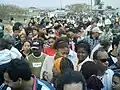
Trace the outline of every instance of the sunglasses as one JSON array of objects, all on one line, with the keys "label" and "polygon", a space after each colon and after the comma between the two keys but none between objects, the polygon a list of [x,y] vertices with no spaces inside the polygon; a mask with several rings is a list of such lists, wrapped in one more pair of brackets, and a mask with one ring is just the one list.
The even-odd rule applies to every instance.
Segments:
[{"label": "sunglasses", "polygon": [[108,58],[106,59],[100,59],[100,61],[104,63],[109,60]]}]

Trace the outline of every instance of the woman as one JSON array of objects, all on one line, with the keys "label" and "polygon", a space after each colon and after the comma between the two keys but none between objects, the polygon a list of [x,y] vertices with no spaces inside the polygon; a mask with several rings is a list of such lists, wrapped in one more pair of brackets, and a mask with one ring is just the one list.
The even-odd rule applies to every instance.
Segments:
[{"label": "woman", "polygon": [[88,61],[94,61],[89,58],[91,52],[90,49],[90,45],[85,41],[80,41],[77,45],[77,50],[78,62],[77,61],[75,70],[80,71],[83,64]]},{"label": "woman", "polygon": [[54,45],[55,50],[56,49],[55,59],[59,58],[60,57],[68,57],[69,51],[70,50],[69,47],[69,41],[65,38],[60,38],[57,40],[56,41]]},{"label": "woman", "polygon": [[48,37],[49,47],[44,48],[44,53],[45,53],[50,56],[54,56],[56,51],[53,47],[53,46],[55,42],[56,38],[52,37],[50,37],[49,39]]},{"label": "woman", "polygon": [[111,90],[120,90],[120,72],[118,72],[114,74],[113,77],[112,83],[113,81],[112,86],[113,89]]},{"label": "woman", "polygon": [[24,41],[23,44],[21,53],[24,58],[25,58],[32,53],[31,48],[31,43],[28,41]]},{"label": "woman", "polygon": [[74,67],[72,63],[68,58],[60,57],[61,58],[57,58],[54,62],[53,69],[52,68],[53,74],[53,81],[52,81],[55,85],[55,81],[57,80],[57,78],[61,76],[65,73],[66,73],[71,70],[74,70]]}]

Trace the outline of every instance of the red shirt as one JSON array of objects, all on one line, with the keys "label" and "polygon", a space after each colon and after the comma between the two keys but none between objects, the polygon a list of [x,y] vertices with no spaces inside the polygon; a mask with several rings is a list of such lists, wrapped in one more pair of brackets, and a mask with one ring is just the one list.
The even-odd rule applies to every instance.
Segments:
[{"label": "red shirt", "polygon": [[44,53],[50,56],[54,56],[54,55],[56,51],[56,50],[50,47],[46,47],[48,48],[44,48]]}]

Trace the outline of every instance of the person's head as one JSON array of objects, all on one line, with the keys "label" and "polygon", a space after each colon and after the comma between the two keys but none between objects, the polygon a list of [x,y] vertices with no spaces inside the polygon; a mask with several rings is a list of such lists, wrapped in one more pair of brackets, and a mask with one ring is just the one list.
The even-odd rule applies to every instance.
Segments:
[{"label": "person's head", "polygon": [[107,67],[108,69],[109,61],[108,63],[109,57],[107,53],[103,48],[99,48],[99,49],[95,51],[93,55],[93,59],[97,65],[100,71],[102,72],[106,71]]},{"label": "person's head", "polygon": [[21,87],[21,89],[26,86],[24,85],[27,84],[27,81],[31,80],[31,75],[32,73],[28,63],[26,62],[28,61],[18,59],[15,59],[11,60],[11,61],[8,66],[5,73],[4,74],[5,83],[9,86],[14,90],[19,90]]},{"label": "person's head", "polygon": [[21,42],[22,44],[26,39],[26,35],[25,34],[21,34],[20,36]]},{"label": "person's head", "polygon": [[86,90],[86,84],[85,80],[83,76],[80,72],[72,71],[69,72],[60,77],[56,80],[56,86],[55,84],[56,90]]},{"label": "person's head", "polygon": [[54,62],[54,65],[52,70],[53,72],[53,76],[56,77],[57,77],[64,74],[65,73],[70,70],[73,70],[74,68],[73,64],[72,63],[68,58],[60,57],[61,58],[57,58]]},{"label": "person's head", "polygon": [[12,46],[14,41],[12,36],[10,35],[4,35],[3,38],[6,42],[7,46],[6,47],[7,49],[11,49]]},{"label": "person's head", "polygon": [[23,42],[23,46],[22,46],[24,51],[29,51],[31,48],[31,42],[27,41],[25,41]]},{"label": "person's head", "polygon": [[92,34],[93,38],[98,38],[102,32],[99,27],[94,27],[92,30]]},{"label": "person's head", "polygon": [[91,61],[88,61],[84,63],[81,68],[81,71],[85,79],[88,80],[92,75],[96,75],[97,77],[98,72],[98,68],[95,62]]},{"label": "person's head", "polygon": [[88,43],[85,41],[80,41],[79,43],[78,41],[77,48],[77,54],[79,61],[79,63],[83,62],[90,54],[91,50],[90,52],[90,47],[89,43]]},{"label": "person's head", "polygon": [[54,49],[55,48],[57,52],[56,51],[56,56],[59,57],[63,56],[64,57],[68,57],[69,51],[69,44],[67,40],[63,38],[61,38],[57,40],[56,41],[54,45]]},{"label": "person's head", "polygon": [[34,56],[39,57],[41,54],[41,50],[42,52],[43,46],[42,41],[38,40],[34,40],[32,44],[32,51],[33,55],[36,55]]},{"label": "person's head", "polygon": [[0,50],[2,50],[6,49],[7,44],[6,41],[7,40],[2,39],[1,37],[0,40]]},{"label": "person's head", "polygon": [[16,22],[13,27],[13,31],[15,36],[18,36],[21,31],[22,27],[22,24],[20,22]]},{"label": "person's head", "polygon": [[53,47],[56,39],[55,37],[49,37],[48,40],[50,48],[51,47]]},{"label": "person's head", "polygon": [[110,28],[111,22],[109,19],[106,19],[105,22],[105,31],[108,32]]},{"label": "person's head", "polygon": [[113,75],[112,84],[112,90],[120,90],[120,73],[118,73],[120,72],[116,73]]},{"label": "person's head", "polygon": [[2,18],[1,20],[0,18],[0,22],[3,22]]},{"label": "person's head", "polygon": [[37,27],[32,27],[33,31],[33,35],[37,35],[39,31]]},{"label": "person's head", "polygon": [[100,44],[103,49],[105,49],[105,51],[109,51],[108,50],[111,44],[109,43],[111,42],[106,39],[102,39],[101,41],[100,39]]}]

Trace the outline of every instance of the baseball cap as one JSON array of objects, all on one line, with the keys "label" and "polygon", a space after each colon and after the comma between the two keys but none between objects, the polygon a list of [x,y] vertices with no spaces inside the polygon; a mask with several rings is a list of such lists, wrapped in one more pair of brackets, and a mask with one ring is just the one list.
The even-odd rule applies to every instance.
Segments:
[{"label": "baseball cap", "polygon": [[42,41],[38,40],[33,40],[32,45],[32,47],[30,48],[35,49],[41,49],[39,48],[43,46],[43,45]]},{"label": "baseball cap", "polygon": [[92,32],[96,32],[101,34],[102,32],[99,27],[94,27],[92,30]]}]

